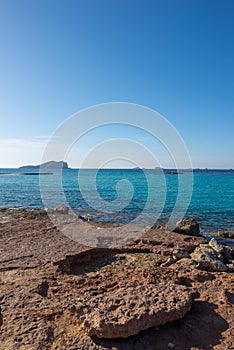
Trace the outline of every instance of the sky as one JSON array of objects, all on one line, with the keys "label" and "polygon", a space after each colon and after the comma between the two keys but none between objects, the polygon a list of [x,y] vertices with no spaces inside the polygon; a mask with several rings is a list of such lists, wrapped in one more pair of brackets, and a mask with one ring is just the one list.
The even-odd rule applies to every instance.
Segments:
[{"label": "sky", "polygon": [[[0,0],[0,167],[17,167],[21,165],[40,163],[47,143],[54,131],[72,115],[91,106],[104,103],[115,102],[135,103],[157,111],[167,119],[180,134],[188,149],[194,168],[234,168],[234,19],[234,0],[62,0]],[[79,167],[88,152],[100,143],[112,138],[124,138],[142,143],[149,151],[154,153],[162,166],[171,167],[170,156],[160,142],[144,131],[131,127],[110,125],[97,130],[92,130],[75,143],[67,157],[70,166]],[[130,163],[113,159],[114,167],[128,167]],[[146,167],[152,166],[143,159],[139,159],[139,163]]]}]

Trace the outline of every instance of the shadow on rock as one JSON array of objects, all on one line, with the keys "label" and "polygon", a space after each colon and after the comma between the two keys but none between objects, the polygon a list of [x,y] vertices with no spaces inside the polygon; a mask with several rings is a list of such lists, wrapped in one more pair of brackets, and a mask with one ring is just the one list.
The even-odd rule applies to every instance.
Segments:
[{"label": "shadow on rock", "polygon": [[198,348],[204,350],[211,350],[216,345],[221,344],[222,332],[228,329],[229,325],[216,311],[217,307],[215,304],[204,301],[196,301],[188,315],[180,320],[172,322],[162,326],[144,331],[135,336],[124,339],[100,339],[96,337],[92,337],[93,345],[98,346],[98,349],[110,349],[114,348],[120,350],[140,350],[144,349],[151,350],[157,350],[168,349],[171,345],[173,349],[188,350],[194,348]]}]

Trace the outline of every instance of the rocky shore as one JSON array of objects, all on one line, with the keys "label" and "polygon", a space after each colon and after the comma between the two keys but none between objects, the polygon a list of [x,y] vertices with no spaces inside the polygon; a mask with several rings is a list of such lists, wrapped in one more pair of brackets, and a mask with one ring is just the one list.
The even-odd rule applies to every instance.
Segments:
[{"label": "rocky shore", "polygon": [[[0,209],[0,333],[0,350],[37,350],[116,349],[120,350],[137,349],[178,349],[183,350],[234,349],[234,265],[234,248],[221,245],[214,238],[209,242],[198,235],[198,227],[194,221],[183,221],[177,231],[171,233],[162,228],[152,228],[142,237],[133,242],[121,247],[105,248],[90,248],[73,241],[60,233],[45,211],[35,211]],[[96,230],[106,225],[89,223]],[[66,211],[55,215],[69,215]]]}]

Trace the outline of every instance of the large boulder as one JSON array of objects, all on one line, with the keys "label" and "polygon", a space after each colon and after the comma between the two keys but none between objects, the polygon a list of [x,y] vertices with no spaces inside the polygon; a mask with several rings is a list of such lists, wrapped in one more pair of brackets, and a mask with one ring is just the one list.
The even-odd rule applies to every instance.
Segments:
[{"label": "large boulder", "polygon": [[185,234],[187,235],[198,236],[200,232],[199,228],[199,224],[197,223],[195,219],[191,218],[183,218],[176,223],[176,226],[174,230],[173,231],[177,233]]},{"label": "large boulder", "polygon": [[213,271],[227,272],[230,269],[224,264],[222,255],[216,251],[210,246],[207,244],[202,244],[198,247],[197,247],[191,255],[192,260],[193,260],[198,263],[200,267]]}]

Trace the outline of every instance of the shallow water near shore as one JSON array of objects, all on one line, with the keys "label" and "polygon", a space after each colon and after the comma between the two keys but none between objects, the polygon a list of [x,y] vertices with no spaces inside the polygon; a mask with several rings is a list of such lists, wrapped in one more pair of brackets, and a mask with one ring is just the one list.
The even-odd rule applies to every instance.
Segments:
[{"label": "shallow water near shore", "polygon": [[[67,202],[76,212],[82,215],[88,215],[91,220],[114,223],[129,223],[144,210],[147,225],[147,215],[159,216],[158,224],[166,222],[172,211],[175,204],[178,192],[178,174],[160,174],[152,172],[145,173],[139,169],[104,169],[97,171],[96,184],[92,183],[94,170],[81,170],[83,189],[79,188],[78,177],[78,170],[68,169],[63,172],[62,182]],[[208,235],[218,230],[234,230],[234,171],[203,171],[194,173],[194,182],[192,198],[186,214],[195,218],[200,224],[201,232]],[[40,209],[44,207],[41,197],[39,172],[22,171],[15,169],[0,169],[0,207],[25,208],[29,209],[36,208]],[[44,173],[42,185],[47,189],[51,207],[63,204],[59,202],[60,195],[58,186],[56,184],[56,170]],[[111,213],[105,210],[107,206],[118,199],[121,209]],[[99,211],[91,205],[96,198],[97,193],[105,201]],[[186,191],[186,178],[192,174],[184,173],[182,177],[184,185],[183,191]],[[149,198],[148,188],[149,182],[155,193]],[[127,183],[120,183],[123,179]],[[122,185],[118,191],[118,184]],[[142,224],[144,225],[144,218]]]}]

